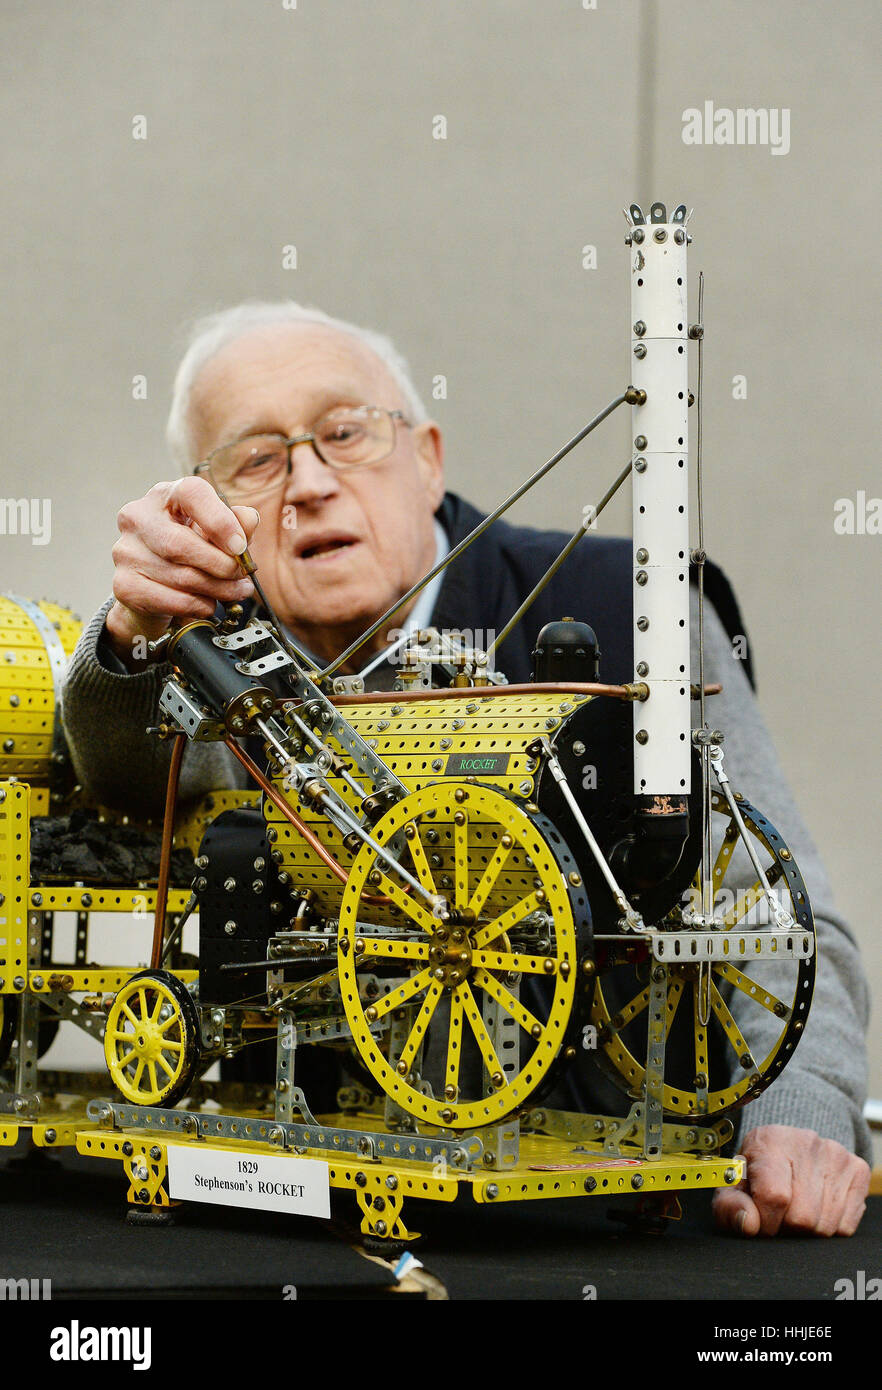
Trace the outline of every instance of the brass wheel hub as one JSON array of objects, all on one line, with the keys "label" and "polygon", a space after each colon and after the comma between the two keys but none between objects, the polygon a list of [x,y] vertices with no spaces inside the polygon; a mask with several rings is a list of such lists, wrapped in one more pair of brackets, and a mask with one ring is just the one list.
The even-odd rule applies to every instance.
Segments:
[{"label": "brass wheel hub", "polygon": [[433,978],[446,990],[453,990],[471,975],[473,944],[466,926],[458,924],[438,926],[434,931],[428,954],[433,971]]}]

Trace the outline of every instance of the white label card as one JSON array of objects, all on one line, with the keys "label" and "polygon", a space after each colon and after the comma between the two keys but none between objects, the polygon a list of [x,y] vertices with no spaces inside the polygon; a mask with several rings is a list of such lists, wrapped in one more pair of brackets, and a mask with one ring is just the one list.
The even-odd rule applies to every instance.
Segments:
[{"label": "white label card", "polygon": [[169,1194],[173,1198],[224,1205],[232,1205],[326,1218],[330,1217],[330,1189],[328,1163],[293,1156],[256,1154],[246,1151],[212,1149],[201,1145],[169,1144],[167,1150],[168,1162]]}]

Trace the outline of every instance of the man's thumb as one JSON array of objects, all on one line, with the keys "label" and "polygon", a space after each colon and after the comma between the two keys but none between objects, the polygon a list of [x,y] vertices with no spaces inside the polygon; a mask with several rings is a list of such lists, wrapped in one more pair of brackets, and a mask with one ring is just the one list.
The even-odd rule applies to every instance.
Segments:
[{"label": "man's thumb", "polygon": [[761,1221],[759,1210],[749,1193],[742,1188],[731,1188],[719,1191],[715,1196],[713,1204],[714,1215],[718,1226],[722,1229],[731,1230],[740,1235],[748,1237],[757,1235],[760,1229]]}]

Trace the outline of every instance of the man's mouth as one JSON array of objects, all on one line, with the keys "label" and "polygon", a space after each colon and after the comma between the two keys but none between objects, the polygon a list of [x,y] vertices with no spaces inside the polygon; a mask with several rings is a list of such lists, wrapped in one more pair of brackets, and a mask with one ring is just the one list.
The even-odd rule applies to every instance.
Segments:
[{"label": "man's mouth", "polygon": [[328,535],[323,537],[316,538],[297,547],[297,555],[299,559],[310,561],[327,560],[339,555],[359,543],[356,538],[344,535]]}]

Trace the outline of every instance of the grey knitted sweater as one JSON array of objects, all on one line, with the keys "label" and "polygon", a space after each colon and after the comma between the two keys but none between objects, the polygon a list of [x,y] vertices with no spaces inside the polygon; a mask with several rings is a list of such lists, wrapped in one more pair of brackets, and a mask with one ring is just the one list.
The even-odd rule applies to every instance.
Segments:
[{"label": "grey knitted sweater", "polygon": [[[871,1137],[861,1114],[868,1087],[865,1038],[869,1012],[869,993],[854,936],[837,911],[825,869],[794,802],[750,684],[712,605],[705,607],[705,679],[723,683],[723,694],[709,701],[709,719],[725,732],[726,765],[732,784],[772,821],[792,850],[809,890],[818,932],[818,968],[814,998],[804,1037],[783,1074],[764,1094],[740,1112],[742,1133],[761,1125],[779,1124],[808,1128],[871,1160]],[[170,754],[168,745],[143,732],[157,721],[157,701],[168,665],[153,665],[134,675],[108,669],[97,650],[112,599],[105,603],[85,629],[70,663],[63,695],[63,723],[77,775],[88,796],[101,804],[116,806],[135,817],[161,817]],[[185,802],[219,788],[241,788],[248,784],[245,772],[225,746],[191,742],[184,751],[180,795]],[[729,1005],[738,1025],[746,1029],[757,1059],[767,1055],[780,1031],[779,1021],[737,989]],[[744,848],[738,845],[726,886],[748,888],[756,879]],[[771,961],[762,965],[761,983],[774,992],[787,993],[788,968]],[[693,673],[697,672],[697,601],[692,593]]]}]

